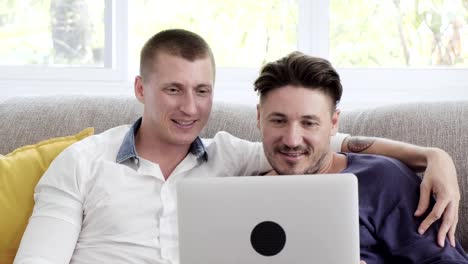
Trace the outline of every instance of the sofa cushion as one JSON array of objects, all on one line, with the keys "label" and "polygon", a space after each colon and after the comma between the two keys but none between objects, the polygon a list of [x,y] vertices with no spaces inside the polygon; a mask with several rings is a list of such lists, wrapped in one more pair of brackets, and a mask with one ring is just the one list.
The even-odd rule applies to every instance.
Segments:
[{"label": "sofa cushion", "polygon": [[123,96],[117,95],[111,96],[77,95],[58,95],[56,96],[22,96],[9,98],[0,104],[0,137],[1,141],[0,148],[0,154],[4,155],[19,147],[35,143],[46,139],[75,134],[85,127],[93,127],[96,133],[100,133],[108,129],[116,126],[134,123],[141,115],[143,110],[143,105],[136,100],[134,96]]},{"label": "sofa cushion", "polygon": [[34,145],[30,145],[19,148],[7,155],[0,158],[0,215],[4,217],[0,217],[0,263],[12,263],[17,251],[21,239],[34,205],[33,195],[35,187],[40,178],[53,160],[58,154],[71,144],[91,135],[95,132],[93,128],[87,128],[75,135],[49,139],[38,143]]}]

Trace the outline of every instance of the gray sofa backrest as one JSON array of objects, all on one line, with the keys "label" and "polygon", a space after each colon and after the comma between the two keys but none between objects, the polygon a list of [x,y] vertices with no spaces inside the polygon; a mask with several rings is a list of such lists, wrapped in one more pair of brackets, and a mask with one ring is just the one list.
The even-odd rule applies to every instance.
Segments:
[{"label": "gray sofa backrest", "polygon": [[[447,151],[455,161],[461,190],[460,217],[457,235],[466,250],[468,247],[468,105],[468,101],[458,102],[418,103],[380,107],[368,110],[357,110],[342,113],[340,131],[354,135],[377,136],[404,141],[424,146],[430,146],[439,147]],[[73,134],[78,132],[87,127],[94,127],[96,134],[117,125],[133,123],[142,113],[142,106],[131,96],[51,96],[47,97],[20,97],[8,99],[0,104],[0,154],[6,154],[19,147],[28,144],[32,144],[48,138]],[[211,137],[218,131],[223,130],[242,138],[257,141],[261,140],[256,125],[256,117],[255,106],[245,106],[215,103],[209,123],[201,135],[205,137]]]}]

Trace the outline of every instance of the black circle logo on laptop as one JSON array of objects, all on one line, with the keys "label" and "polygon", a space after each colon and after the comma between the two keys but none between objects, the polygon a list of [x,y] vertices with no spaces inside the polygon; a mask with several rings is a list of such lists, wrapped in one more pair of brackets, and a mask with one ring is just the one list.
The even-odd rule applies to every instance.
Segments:
[{"label": "black circle logo on laptop", "polygon": [[273,256],[278,254],[283,249],[286,242],[286,234],[282,227],[278,224],[274,222],[270,221],[265,221],[256,225],[252,231],[250,239],[252,246],[256,252],[264,256]]}]

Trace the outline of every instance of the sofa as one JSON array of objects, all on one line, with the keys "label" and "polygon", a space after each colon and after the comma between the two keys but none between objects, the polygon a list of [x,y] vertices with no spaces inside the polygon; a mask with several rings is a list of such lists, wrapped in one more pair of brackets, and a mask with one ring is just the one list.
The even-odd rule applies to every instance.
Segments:
[{"label": "sofa", "polygon": [[[340,131],[354,135],[361,135],[383,137],[412,143],[424,146],[432,146],[444,149],[451,155],[456,165],[461,194],[457,237],[461,242],[464,248],[468,251],[468,133],[468,101],[455,101],[451,102],[426,102],[392,105],[366,109],[341,112]],[[40,96],[12,97],[0,102],[0,154],[4,155],[19,147],[50,138],[74,134],[82,130],[86,127],[94,127],[95,133],[99,133],[109,128],[123,124],[131,124],[141,115],[143,107],[130,95],[107,96],[57,95],[55,96]],[[208,124],[202,133],[202,137],[211,137],[218,131],[223,130],[244,139],[255,141],[259,141],[260,137],[256,125],[256,113],[255,106],[237,105],[217,102],[213,106],[213,110]]]}]

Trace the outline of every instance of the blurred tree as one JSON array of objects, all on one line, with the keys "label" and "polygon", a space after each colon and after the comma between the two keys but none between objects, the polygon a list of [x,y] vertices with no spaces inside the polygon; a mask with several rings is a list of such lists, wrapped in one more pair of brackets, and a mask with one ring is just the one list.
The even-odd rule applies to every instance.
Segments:
[{"label": "blurred tree", "polygon": [[382,66],[386,67],[413,66],[419,67],[432,66],[465,66],[468,58],[468,36],[466,28],[468,21],[468,0],[375,0],[371,1],[357,0],[330,0],[331,7],[330,34],[330,56],[333,62],[342,67],[369,67]]},{"label": "blurred tree", "polygon": [[410,65],[410,53],[408,48],[407,39],[405,35],[402,12],[400,4],[400,0],[393,0],[393,2],[397,10],[397,16],[396,14],[397,24],[398,30],[401,44],[406,65]]},{"label": "blurred tree", "polygon": [[63,63],[67,64],[74,63],[84,63],[92,61],[92,53],[90,45],[92,29],[87,4],[85,0],[52,0],[50,6],[51,27],[53,44],[55,52],[55,63]]},{"label": "blurred tree", "polygon": [[16,1],[17,0],[7,0],[0,2],[0,27],[11,22],[14,16],[14,9]]}]

